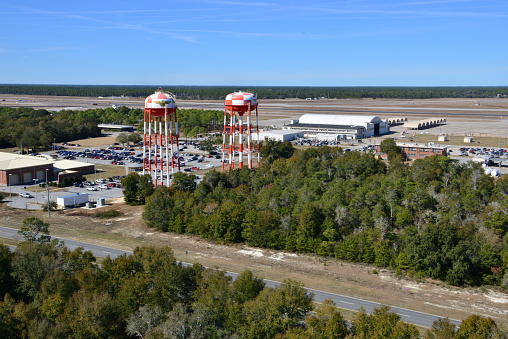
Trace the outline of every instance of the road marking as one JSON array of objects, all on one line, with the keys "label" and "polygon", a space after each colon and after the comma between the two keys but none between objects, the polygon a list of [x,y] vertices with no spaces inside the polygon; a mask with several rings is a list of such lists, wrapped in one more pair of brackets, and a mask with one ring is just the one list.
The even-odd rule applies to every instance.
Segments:
[{"label": "road marking", "polygon": [[339,302],[348,304],[353,305],[353,303],[344,301],[340,301],[339,299]]}]

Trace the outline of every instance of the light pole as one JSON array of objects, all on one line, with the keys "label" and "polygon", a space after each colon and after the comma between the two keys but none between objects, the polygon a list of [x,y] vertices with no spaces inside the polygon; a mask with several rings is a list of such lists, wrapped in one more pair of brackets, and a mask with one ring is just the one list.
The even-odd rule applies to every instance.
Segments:
[{"label": "light pole", "polygon": [[50,217],[50,197],[49,193],[48,176],[48,170],[50,169],[45,169],[46,179],[46,184],[45,182],[47,193],[47,201],[48,217]]},{"label": "light pole", "polygon": [[102,168],[101,170],[100,168],[96,170],[100,171],[100,179],[102,179]]},{"label": "light pole", "polygon": [[13,197],[12,196],[11,180],[11,178],[12,174],[10,172],[8,175],[9,184],[9,188],[10,192],[9,198]]},{"label": "light pole", "polygon": [[37,185],[36,187],[37,183],[37,181],[40,179],[33,179],[35,188],[36,199],[36,203],[38,203],[37,192],[38,194]]}]

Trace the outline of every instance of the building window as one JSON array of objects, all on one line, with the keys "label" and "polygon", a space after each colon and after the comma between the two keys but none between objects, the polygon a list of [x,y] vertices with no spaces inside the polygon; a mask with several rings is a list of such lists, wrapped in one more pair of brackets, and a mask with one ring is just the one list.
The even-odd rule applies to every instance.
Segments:
[{"label": "building window", "polygon": [[428,155],[426,154],[420,154],[419,156],[420,158],[424,158]]}]

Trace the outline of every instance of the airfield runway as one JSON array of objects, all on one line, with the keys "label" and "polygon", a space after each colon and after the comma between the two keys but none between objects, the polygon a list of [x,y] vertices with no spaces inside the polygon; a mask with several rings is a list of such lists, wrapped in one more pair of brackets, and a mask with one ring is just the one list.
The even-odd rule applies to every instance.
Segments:
[{"label": "airfield runway", "polygon": [[[260,126],[267,126],[279,128],[304,114],[338,114],[375,115],[384,119],[393,118],[407,118],[409,122],[430,118],[443,118],[447,119],[447,124],[427,129],[429,134],[476,135],[487,135],[495,137],[506,137],[506,131],[508,127],[508,98],[456,99],[447,98],[441,99],[336,99],[313,100],[291,99],[278,100],[272,99],[263,100],[259,98],[259,114]],[[110,107],[114,105],[140,109],[144,107],[144,98],[110,97],[100,98],[82,97],[42,96],[10,95],[0,94],[0,106],[17,107],[30,107],[37,109],[60,110],[64,109],[81,110]],[[223,110],[223,101],[180,100],[176,99],[178,107],[184,109],[197,108]],[[404,130],[402,125],[391,128],[397,132]]]}]

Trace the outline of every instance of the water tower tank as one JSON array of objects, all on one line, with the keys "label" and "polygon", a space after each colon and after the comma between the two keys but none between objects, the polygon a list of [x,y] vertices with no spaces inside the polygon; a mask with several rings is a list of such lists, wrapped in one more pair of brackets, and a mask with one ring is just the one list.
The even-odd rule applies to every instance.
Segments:
[{"label": "water tower tank", "polygon": [[150,114],[154,116],[164,116],[167,112],[167,114],[171,114],[175,112],[177,107],[175,102],[171,94],[163,92],[160,89],[145,99],[145,110],[150,110]]},{"label": "water tower tank", "polygon": [[243,92],[235,92],[227,95],[225,102],[225,108],[230,111],[234,112],[243,113],[249,111],[250,106],[250,111],[254,111],[258,104],[256,95],[251,93]]}]

